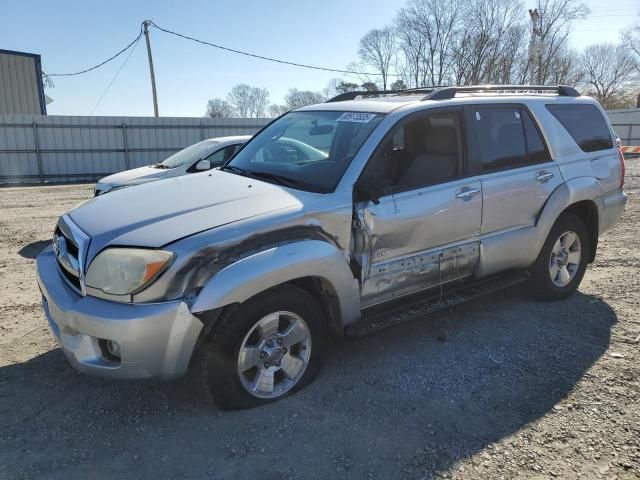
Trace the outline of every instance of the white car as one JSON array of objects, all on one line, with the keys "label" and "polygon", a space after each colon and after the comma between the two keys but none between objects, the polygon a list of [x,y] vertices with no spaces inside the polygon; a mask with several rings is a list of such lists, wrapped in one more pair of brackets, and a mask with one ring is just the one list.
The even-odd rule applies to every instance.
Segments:
[{"label": "white car", "polygon": [[175,177],[207,170],[221,166],[233,156],[251,137],[249,134],[245,136],[235,136],[221,137],[204,140],[179,151],[165,160],[159,163],[116,173],[103,178],[95,185],[94,191],[95,197],[113,190],[167,178]]}]

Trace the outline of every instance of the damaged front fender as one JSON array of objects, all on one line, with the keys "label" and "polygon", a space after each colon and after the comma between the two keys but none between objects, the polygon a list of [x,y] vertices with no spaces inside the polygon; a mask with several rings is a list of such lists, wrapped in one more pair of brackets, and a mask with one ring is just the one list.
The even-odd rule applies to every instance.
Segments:
[{"label": "damaged front fender", "polygon": [[271,287],[301,278],[316,277],[328,282],[337,296],[342,323],[346,325],[358,319],[360,310],[360,299],[359,284],[353,275],[345,255],[333,245],[321,240],[306,240],[277,246],[253,254],[227,266],[214,275],[198,294],[191,307],[192,314],[215,309],[236,303],[241,303]]}]

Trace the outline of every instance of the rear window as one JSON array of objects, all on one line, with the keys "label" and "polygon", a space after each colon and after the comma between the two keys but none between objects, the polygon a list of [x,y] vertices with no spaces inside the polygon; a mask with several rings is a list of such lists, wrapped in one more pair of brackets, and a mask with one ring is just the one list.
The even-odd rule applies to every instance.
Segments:
[{"label": "rear window", "polygon": [[506,106],[474,107],[474,115],[481,163],[483,172],[489,172],[521,167],[533,164],[547,162],[551,160],[543,140],[533,120],[527,111],[519,106]]},{"label": "rear window", "polygon": [[546,107],[551,113],[563,126],[583,151],[590,152],[613,148],[613,143],[612,136],[606,121],[601,113],[594,105],[562,104],[546,105]]}]

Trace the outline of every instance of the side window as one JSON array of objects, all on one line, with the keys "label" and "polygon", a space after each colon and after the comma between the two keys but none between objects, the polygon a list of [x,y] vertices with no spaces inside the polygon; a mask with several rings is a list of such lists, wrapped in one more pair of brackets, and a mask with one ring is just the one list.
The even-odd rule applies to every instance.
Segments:
[{"label": "side window", "polygon": [[236,150],[236,145],[230,145],[216,151],[204,159],[209,160],[212,168],[220,166],[230,158]]},{"label": "side window", "polygon": [[367,166],[363,176],[375,179],[376,184],[381,184],[388,192],[410,190],[426,186],[447,182],[460,176],[462,172],[462,134],[461,115],[457,112],[441,112],[402,121],[385,140]]},{"label": "side window", "polygon": [[244,144],[237,144],[236,146],[235,144],[235,149],[234,149],[232,154],[230,155],[230,159],[231,158],[242,148]]},{"label": "side window", "polygon": [[562,125],[582,150],[586,152],[591,152],[613,148],[613,143],[612,136],[606,121],[601,113],[596,106],[587,104],[549,104],[545,106],[551,113]]},{"label": "side window", "polygon": [[526,145],[523,126],[519,107],[474,107],[473,109],[481,163],[483,172],[488,172],[521,166],[527,163]]},{"label": "side window", "polygon": [[528,159],[528,163],[541,163],[551,161],[551,158],[548,152],[543,139],[530,114],[525,110],[521,108],[521,117],[523,121],[526,139]]}]

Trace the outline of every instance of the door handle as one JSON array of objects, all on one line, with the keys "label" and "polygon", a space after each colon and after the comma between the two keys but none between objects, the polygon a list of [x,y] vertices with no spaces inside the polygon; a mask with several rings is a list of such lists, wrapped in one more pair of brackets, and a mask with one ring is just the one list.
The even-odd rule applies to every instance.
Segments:
[{"label": "door handle", "polygon": [[536,178],[537,181],[543,183],[549,180],[554,177],[554,173],[550,172],[546,172],[542,171],[543,172],[539,172]]},{"label": "door handle", "polygon": [[466,201],[467,200],[469,200],[476,195],[480,193],[481,189],[465,189],[456,194],[456,198],[462,199]]}]

